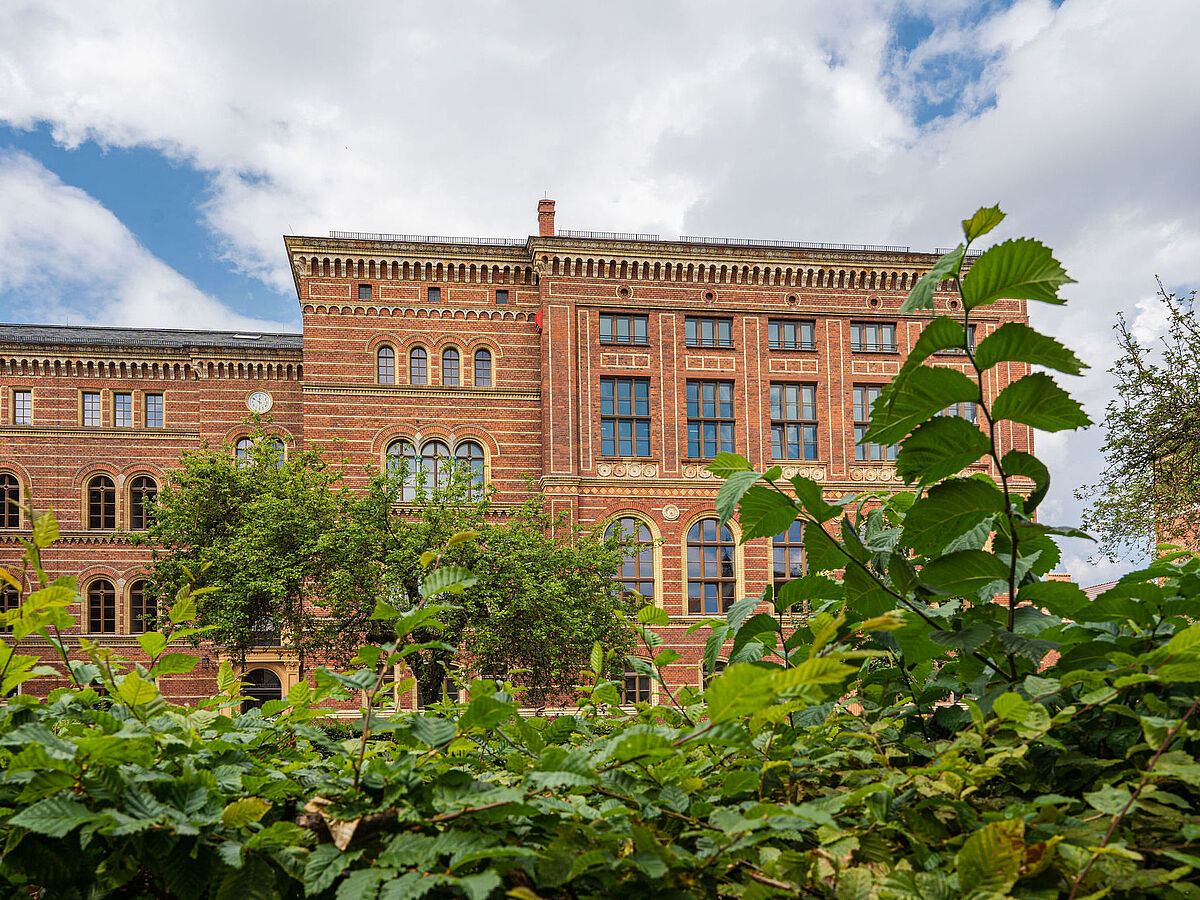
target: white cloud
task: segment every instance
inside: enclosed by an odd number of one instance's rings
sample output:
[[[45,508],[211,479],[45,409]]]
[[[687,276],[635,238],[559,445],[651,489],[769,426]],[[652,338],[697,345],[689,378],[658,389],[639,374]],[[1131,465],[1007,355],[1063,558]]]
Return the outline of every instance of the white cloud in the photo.
[[[1139,303],[1153,294],[1155,273],[1170,285],[1193,283],[1200,246],[1200,186],[1193,161],[1200,142],[1200,94],[1192,89],[1192,38],[1200,29],[1200,5],[1186,0],[1021,0],[987,14],[969,0],[855,0],[841,4],[768,0],[731,6],[711,0],[603,4],[356,4],[353,10],[288,2],[169,4],[149,0],[80,4],[58,0],[0,5],[0,119],[23,128],[48,121],[60,141],[150,146],[212,175],[212,193],[202,212],[232,265],[287,294],[292,286],[278,235],[346,230],[519,235],[533,230],[535,201],[546,191],[558,199],[561,227],[924,245],[952,244],[958,218],[998,200],[1012,216],[998,235],[1032,234],[1053,245],[1075,279],[1066,309],[1034,309],[1034,321],[1078,349],[1094,368],[1073,386],[1096,417],[1112,389],[1105,371],[1116,354],[1110,327],[1118,309],[1138,315],[1139,328],[1162,327]],[[1055,488],[1046,513],[1077,520],[1071,488],[1099,473],[1099,433],[1043,442],[1054,459]],[[899,15],[930,13],[937,27],[912,53],[898,54],[891,24]],[[916,121],[917,108],[957,97],[955,113],[927,124]]]
[[[237,315],[196,288],[192,283],[151,254],[112,213],[85,192],[64,184],[32,157],[22,153],[0,152],[0,260],[0,291],[28,304],[21,321],[161,327],[222,327],[285,331],[278,323],[265,322]]]

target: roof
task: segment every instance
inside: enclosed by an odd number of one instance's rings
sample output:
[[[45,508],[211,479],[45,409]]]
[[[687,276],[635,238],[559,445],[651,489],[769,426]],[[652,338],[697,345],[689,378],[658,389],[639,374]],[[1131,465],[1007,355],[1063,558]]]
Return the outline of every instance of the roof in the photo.
[[[248,331],[223,331],[49,325],[0,324],[0,344],[25,344],[180,348],[197,347],[219,347],[243,349],[298,350],[303,349],[303,336],[299,333],[272,333]]]
[[[1090,600],[1094,600],[1102,594],[1116,586],[1120,582],[1117,580],[1106,582],[1082,588]]]

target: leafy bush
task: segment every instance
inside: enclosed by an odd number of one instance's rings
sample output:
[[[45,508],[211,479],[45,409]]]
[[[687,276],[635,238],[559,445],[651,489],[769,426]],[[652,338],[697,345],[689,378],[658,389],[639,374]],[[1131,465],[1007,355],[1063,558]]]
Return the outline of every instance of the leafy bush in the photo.
[[[1194,715],[1200,702],[1200,560],[1171,552],[1091,603],[1075,584],[1041,581],[1058,556],[1053,537],[1075,532],[1040,524],[1033,515],[1049,484],[1045,467],[1028,453],[998,453],[997,424],[1007,420],[1051,430],[1085,423],[1079,406],[1043,371],[1016,380],[989,405],[973,377],[928,363],[937,349],[960,347],[977,376],[1007,359],[1074,373],[1080,364],[1063,346],[1023,325],[1006,324],[971,349],[964,338],[972,310],[1001,296],[1053,302],[1066,276],[1047,248],[1033,241],[1010,241],[987,250],[963,278],[960,246],[914,288],[908,307],[927,306],[936,280],[961,284],[963,321],[936,317],[873,412],[870,441],[903,441],[896,467],[914,491],[827,501],[811,480],[751,471],[745,460],[725,454],[712,467],[726,479],[717,502],[722,516],[739,515],[746,540],[777,533],[798,518],[804,521],[809,573],[712,621],[706,660],[729,659],[704,692],[670,689],[661,672],[678,658],[656,632],[668,619],[654,606],[637,614],[644,653],[630,663],[659,681],[661,704],[622,711],[605,650],[595,646],[574,715],[522,719],[509,685],[476,679],[466,702],[388,715],[374,709],[385,669],[428,646],[411,638],[438,626],[445,596],[466,587],[470,574],[448,566],[428,573],[414,609],[376,608],[397,641],[362,650],[351,672],[319,671],[281,700],[242,714],[235,673],[222,667],[219,695],[196,710],[165,704],[153,681],[185,627],[164,634],[149,667],[131,666],[89,643],[90,663],[69,663],[75,684],[42,701],[18,695],[0,712],[0,876],[10,893],[39,890],[46,897],[300,898],[514,897],[518,898],[765,897],[911,898],[1196,897],[1200,867],[1200,771]],[[36,632],[59,647],[75,585],[47,582],[36,560],[57,529],[42,517],[27,548],[40,585],[7,620],[17,641]],[[326,699],[363,696],[356,737],[341,739],[318,726]],[[4,645],[4,690],[39,672],[38,661]],[[953,402],[979,402],[983,428],[936,414]],[[968,245],[1002,218],[993,208],[963,223]],[[184,627],[194,609],[184,588],[169,618]],[[812,609],[806,624],[791,631],[787,615],[799,605]],[[985,457],[995,477],[957,474]]]

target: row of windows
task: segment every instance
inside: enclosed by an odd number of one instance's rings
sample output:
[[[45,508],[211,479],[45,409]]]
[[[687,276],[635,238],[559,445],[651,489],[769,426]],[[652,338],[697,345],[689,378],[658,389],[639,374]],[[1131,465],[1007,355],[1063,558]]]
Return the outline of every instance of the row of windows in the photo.
[[[408,383],[414,385],[424,385],[429,383],[429,362],[427,350],[420,345],[410,349],[408,356]],[[381,384],[396,384],[396,350],[388,344],[377,349],[377,382]],[[446,348],[441,354],[441,384],[445,386],[460,386],[460,354],[457,348]],[[490,387],[492,383],[492,353],[486,349],[475,350],[473,358],[473,382],[476,387]]]
[[[686,537],[686,590],[688,615],[718,615],[728,611],[736,599],[736,545],[732,532],[715,518],[704,518],[691,525]],[[617,579],[626,593],[636,593],[649,602],[654,602],[657,596],[654,566],[654,544],[649,527],[636,517],[628,516],[618,519],[608,526],[605,535],[622,537],[629,541],[628,549]],[[803,575],[803,523],[797,522],[772,540],[772,576],[774,587],[778,590],[786,581]]]
[[[601,456],[649,456],[651,423],[648,378],[600,378]],[[686,387],[687,456],[694,459],[712,458],[719,452],[735,452],[734,382],[688,380]],[[772,383],[769,388],[772,458],[783,460],[814,460],[818,458],[816,384]],[[882,385],[854,385],[853,390],[853,415],[856,461],[895,460],[896,445],[857,444],[869,428],[871,406],[881,393]],[[945,413],[976,421],[976,404],[967,402],[950,407]]]
[[[130,392],[112,392],[111,418],[112,428],[131,428],[135,426],[134,394]],[[139,422],[143,428],[164,428],[164,406],[162,393],[143,393]],[[101,393],[97,391],[83,391],[80,395],[79,423],[88,427],[100,427],[102,423],[102,410]],[[14,389],[12,393],[11,412],[11,425],[31,425],[33,421],[33,408],[32,391],[28,389]]]
[[[112,581],[106,578],[99,578],[90,582],[84,592],[81,627],[83,633],[100,634],[116,634],[118,630],[118,615],[117,590]],[[144,580],[135,580],[128,587],[128,614],[127,633],[137,634],[155,630],[158,616],[156,601],[149,591],[149,583]],[[20,599],[17,590],[8,584],[0,590],[0,613],[20,608]],[[12,628],[3,628],[6,633]]]
[[[410,501],[420,496],[446,489],[450,485],[452,474],[457,470],[469,478],[469,494],[477,497],[482,495],[485,482],[485,457],[483,447],[477,442],[469,440],[457,443],[453,449],[444,441],[435,439],[424,442],[419,449],[409,439],[399,439],[390,443],[386,449],[386,470],[389,477],[400,480],[399,500]]]
[[[649,343],[649,316],[644,314],[600,313],[599,318],[599,339],[602,344],[636,344],[645,345]],[[769,319],[768,324],[768,348],[774,350],[816,350],[815,321],[798,319]],[[733,318],[689,316],[685,318],[685,347],[733,347]],[[896,322],[851,322],[851,350],[855,352],[897,352]],[[971,324],[968,328],[968,343],[973,349],[975,341],[975,326]]]
[[[113,530],[117,528],[117,488],[113,479],[104,473],[88,479],[84,492],[84,526],[90,529]],[[141,475],[128,480],[129,529],[135,531],[147,530],[153,520],[152,511],[158,488],[156,481],[149,476]],[[15,529],[20,528],[21,493],[19,480],[10,473],[0,473],[0,528]]]
[[[436,286],[426,287],[426,301],[430,303],[440,303],[442,299],[441,286]],[[362,283],[357,286],[357,298],[369,300],[374,298],[373,285],[368,283]],[[508,289],[497,289],[494,293],[494,298],[496,305],[508,305],[510,293]]]

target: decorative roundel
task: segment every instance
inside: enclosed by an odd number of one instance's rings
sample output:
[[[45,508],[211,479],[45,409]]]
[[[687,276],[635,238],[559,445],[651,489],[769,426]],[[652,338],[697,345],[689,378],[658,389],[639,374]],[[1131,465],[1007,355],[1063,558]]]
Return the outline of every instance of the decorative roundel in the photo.
[[[716,300],[716,293],[712,291],[706,291],[704,294],[704,300],[711,303]]]
[[[799,304],[798,295],[792,294],[787,296],[786,303],[791,306],[795,306]]]
[[[678,519],[680,512],[679,508],[673,504],[669,504],[664,507],[662,512],[664,519],[671,521]]]
[[[254,391],[247,397],[246,404],[248,409],[253,412],[261,414],[267,412],[272,408],[273,402],[271,395],[264,391]]]
[[[631,296],[631,292],[628,286],[622,286],[618,287],[617,292],[618,296],[623,299],[627,299]]]
[[[874,308],[879,307],[880,301],[878,297],[871,297],[868,302],[870,306]]]

